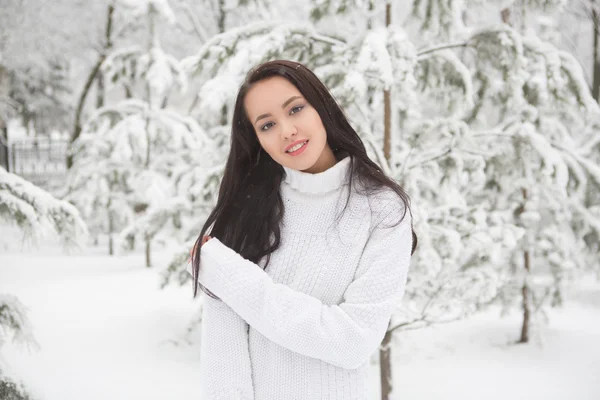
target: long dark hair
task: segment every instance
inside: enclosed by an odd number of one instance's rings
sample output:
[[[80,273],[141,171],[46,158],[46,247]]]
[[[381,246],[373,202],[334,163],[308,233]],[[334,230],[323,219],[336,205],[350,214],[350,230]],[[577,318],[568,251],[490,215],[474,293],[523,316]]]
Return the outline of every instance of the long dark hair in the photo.
[[[266,268],[273,252],[279,247],[281,234],[280,229],[284,206],[279,187],[285,175],[283,167],[272,159],[262,148],[244,107],[244,100],[249,90],[255,83],[270,77],[279,76],[291,82],[318,113],[326,130],[327,142],[336,156],[343,153],[351,157],[350,186],[356,173],[367,194],[390,187],[401,199],[405,205],[405,211],[410,209],[410,199],[399,184],[384,174],[378,165],[368,157],[364,144],[345,116],[342,110],[328,90],[315,74],[302,64],[285,60],[276,60],[261,64],[250,70],[237,95],[233,117],[229,153],[219,191],[217,203],[201,230],[192,257],[194,276],[194,297],[196,297],[198,286],[211,297],[219,299],[197,281],[200,265],[201,242],[208,229],[213,225],[210,236],[218,238],[222,243],[254,263],[267,256]],[[417,236],[412,229],[413,242],[411,254],[416,250]]]

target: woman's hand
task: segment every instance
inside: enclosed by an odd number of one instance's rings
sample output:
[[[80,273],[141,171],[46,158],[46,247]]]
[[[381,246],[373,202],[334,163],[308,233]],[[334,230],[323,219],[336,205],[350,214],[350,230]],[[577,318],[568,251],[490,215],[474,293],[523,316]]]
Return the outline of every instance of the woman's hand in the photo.
[[[207,235],[206,235],[202,238],[201,245],[202,247],[208,240],[212,239],[212,237]],[[191,259],[196,250],[196,246],[194,246],[194,247],[190,252],[190,257],[188,260],[188,262],[192,260]]]

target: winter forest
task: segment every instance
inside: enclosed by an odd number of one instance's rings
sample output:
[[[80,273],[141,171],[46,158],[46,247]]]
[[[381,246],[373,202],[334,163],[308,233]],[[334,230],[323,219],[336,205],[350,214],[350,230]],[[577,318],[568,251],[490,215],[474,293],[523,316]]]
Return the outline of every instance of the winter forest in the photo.
[[[249,68],[267,60],[288,59],[306,64],[328,86],[368,149],[369,157],[409,193],[419,245],[412,258],[405,295],[394,313],[383,342],[371,361],[373,399],[596,399],[600,397],[600,185],[600,0],[55,0],[0,0],[0,399],[62,400],[89,399],[199,399],[201,297],[193,298],[191,277],[186,270],[189,252],[216,201],[230,143],[233,101]]]

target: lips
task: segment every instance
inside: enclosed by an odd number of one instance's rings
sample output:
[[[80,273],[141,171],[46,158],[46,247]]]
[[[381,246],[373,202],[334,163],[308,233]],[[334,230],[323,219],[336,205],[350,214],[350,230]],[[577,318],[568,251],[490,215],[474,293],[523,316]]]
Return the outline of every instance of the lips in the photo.
[[[309,140],[307,140],[302,144],[296,146],[301,146],[294,151],[286,152],[289,156],[295,157],[298,156],[303,153],[306,149],[308,145]]]
[[[294,145],[289,151],[285,152],[290,155],[295,155],[299,154],[303,152],[308,143],[308,139],[307,141],[301,143],[295,146]],[[294,149],[293,152],[291,149]]]
[[[284,152],[286,152],[290,149],[299,144],[301,144],[309,140],[307,139],[303,139],[305,140],[298,140],[292,143],[285,148]]]

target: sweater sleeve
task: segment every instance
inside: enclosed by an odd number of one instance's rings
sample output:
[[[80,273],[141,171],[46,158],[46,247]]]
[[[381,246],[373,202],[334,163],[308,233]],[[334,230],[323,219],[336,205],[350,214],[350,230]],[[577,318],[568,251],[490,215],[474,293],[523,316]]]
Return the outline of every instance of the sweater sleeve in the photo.
[[[248,344],[248,324],[222,301],[210,297],[204,294],[201,328],[201,366],[200,370],[203,395],[202,399],[221,400],[254,400],[254,395]]]
[[[338,305],[327,305],[311,295],[294,290],[286,285],[273,282],[272,278],[259,266],[244,258],[214,237],[205,243],[201,252],[200,282],[227,304],[251,326],[270,340],[292,351],[347,369],[355,369],[366,363],[381,344],[393,312],[404,293],[411,256],[412,237],[411,214],[407,211],[402,222],[396,225],[403,213],[391,212],[372,231],[366,244],[353,280],[344,293],[342,302]]]

